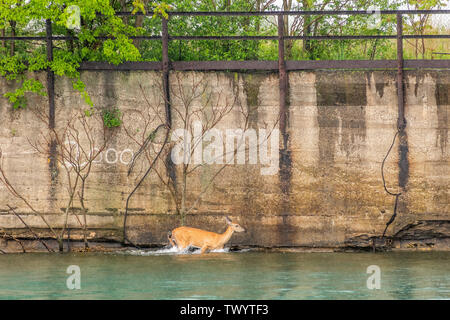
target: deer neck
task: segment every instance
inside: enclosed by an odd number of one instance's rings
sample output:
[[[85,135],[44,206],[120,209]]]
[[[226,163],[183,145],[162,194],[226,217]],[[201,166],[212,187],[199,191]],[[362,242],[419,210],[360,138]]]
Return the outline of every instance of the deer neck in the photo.
[[[234,231],[231,226],[228,226],[225,232],[221,234],[221,244],[223,244],[227,243],[230,239]]]

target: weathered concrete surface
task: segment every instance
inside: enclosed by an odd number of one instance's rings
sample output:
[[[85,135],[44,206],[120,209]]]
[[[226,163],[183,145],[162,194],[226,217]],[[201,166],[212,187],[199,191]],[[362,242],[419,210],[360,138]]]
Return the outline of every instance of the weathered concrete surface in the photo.
[[[279,175],[260,175],[261,164],[235,164],[223,169],[186,219],[186,224],[222,233],[225,228],[223,216],[229,215],[245,226],[249,232],[233,235],[231,245],[326,247],[371,247],[371,240],[381,235],[393,211],[394,198],[384,192],[379,168],[395,134],[397,118],[395,73],[391,71],[357,72],[353,71],[318,71],[314,72],[290,72],[289,77],[289,148],[292,160],[287,194],[282,193]],[[164,107],[161,91],[160,74],[156,72],[83,72],[82,77],[97,109],[120,108],[124,124],[113,132],[113,138],[94,167],[87,186],[87,197],[89,236],[90,241],[120,241],[126,198],[149,164],[146,159],[141,160],[131,176],[127,176],[128,163],[139,145],[164,118]],[[450,77],[449,71],[406,71],[407,165],[404,169],[405,190],[399,190],[399,152],[397,140],[385,166],[385,176],[389,190],[402,192],[397,218],[387,231],[388,236],[398,235],[409,226],[427,224],[432,229],[438,226],[431,221],[450,221],[450,159],[448,142]],[[0,146],[3,151],[3,167],[13,185],[23,194],[36,210],[45,214],[57,230],[62,226],[63,212],[68,200],[65,171],[60,168],[57,174],[50,172],[47,157],[37,154],[28,142],[39,140],[39,133],[48,129],[32,112],[32,108],[47,108],[46,98],[31,96],[29,110],[13,110],[4,98],[0,98]],[[192,100],[193,109],[208,105],[210,110],[233,102],[233,110],[218,123],[217,129],[239,128],[243,120],[241,111],[246,109],[251,128],[267,128],[278,125],[278,74],[202,73],[171,73],[173,109],[181,109],[183,101],[177,86],[180,82],[185,93],[191,92],[197,80],[202,80],[203,91]],[[128,234],[133,242],[146,245],[167,243],[167,231],[179,225],[170,192],[160,181],[156,173],[152,172],[131,201]],[[13,197],[0,184],[0,228],[24,238],[33,238],[16,217],[7,212],[7,204],[16,207],[26,221],[44,237],[50,236],[39,217],[31,213],[24,203]],[[56,79],[56,119],[58,128],[63,128],[70,115],[87,108],[68,80]],[[190,177],[188,202],[193,203],[221,165],[204,165]],[[434,248],[448,248],[449,229],[440,227],[438,243]],[[73,240],[82,238],[80,223],[72,215],[69,220]],[[0,94],[11,90],[11,85],[1,80]],[[174,111],[174,127],[178,128],[182,121]],[[398,247],[409,247],[399,235]],[[164,174],[164,167],[160,164],[157,169]],[[414,243],[414,235],[406,241]],[[424,241],[418,234],[416,241]]]

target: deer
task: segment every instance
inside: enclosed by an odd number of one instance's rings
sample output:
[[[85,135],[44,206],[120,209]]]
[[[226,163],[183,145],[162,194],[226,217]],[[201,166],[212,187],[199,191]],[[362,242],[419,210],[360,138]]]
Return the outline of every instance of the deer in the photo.
[[[173,247],[177,247],[180,252],[190,246],[200,248],[202,254],[209,250],[223,249],[224,245],[229,241],[234,232],[245,232],[246,230],[238,224],[233,222],[227,215],[225,219],[228,226],[224,233],[221,234],[200,229],[182,226],[168,232],[168,240]]]

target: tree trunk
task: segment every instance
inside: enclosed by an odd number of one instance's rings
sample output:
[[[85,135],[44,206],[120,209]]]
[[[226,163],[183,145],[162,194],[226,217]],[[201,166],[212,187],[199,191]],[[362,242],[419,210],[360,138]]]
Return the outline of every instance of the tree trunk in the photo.
[[[64,248],[63,244],[63,240],[64,239],[61,238],[57,239],[59,247],[59,252],[63,253],[62,252],[64,251],[63,247]]]
[[[291,53],[293,45],[293,40],[286,40],[284,41],[285,45],[285,59],[289,60],[291,57]],[[284,23],[284,34],[285,36],[289,35],[289,15],[288,17],[287,15],[283,17]],[[292,0],[283,0],[283,11],[290,11],[292,8]]]
[[[142,28],[144,20],[144,16],[142,15],[138,15],[137,17],[136,15],[135,27],[138,28]],[[134,46],[138,49],[139,49],[141,42],[141,40],[139,39],[134,39],[133,42]]]
[[[83,231],[83,237],[84,241],[85,249],[88,249],[89,247],[88,241],[87,238],[87,211],[85,207],[84,200],[85,180],[83,179],[82,181],[81,188],[80,203],[81,205],[84,222]]]
[[[129,11],[127,9],[127,1],[125,0],[120,0],[121,10],[121,11],[125,12]],[[128,24],[128,16],[123,16],[123,20],[124,24]]]
[[[187,179],[187,169],[186,165],[183,165],[183,175],[181,201],[181,224],[183,225],[185,224],[186,204],[186,199]]]
[[[14,21],[10,21],[11,31],[11,36],[14,37],[15,37],[16,33],[16,22]],[[12,40],[10,46],[10,56],[14,56],[15,48],[15,42],[16,41]]]
[[[311,32],[311,28],[310,21],[311,20],[310,16],[305,15],[303,19],[303,33],[305,36],[309,36]],[[310,40],[305,39],[303,42],[303,49],[306,53],[309,58],[311,55],[311,49]],[[310,8],[307,0],[303,0],[303,10],[309,10]]]
[[[143,15],[138,15],[136,16],[135,27],[138,28],[142,28],[143,26],[145,16]],[[133,42],[133,43],[138,50],[142,41],[138,39],[134,39]],[[145,8],[147,8],[147,3],[148,5],[149,0],[144,0],[143,3]]]

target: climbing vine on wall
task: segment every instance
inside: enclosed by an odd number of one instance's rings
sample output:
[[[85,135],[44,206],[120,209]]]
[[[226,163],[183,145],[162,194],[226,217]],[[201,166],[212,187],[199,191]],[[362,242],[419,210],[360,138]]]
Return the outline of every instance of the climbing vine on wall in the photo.
[[[121,117],[121,113],[119,109],[116,108],[112,110],[104,110],[102,113],[104,126],[108,128],[113,128],[118,127],[120,126],[122,122]]]
[[[33,93],[46,96],[45,86],[33,75],[32,71],[43,71],[48,69],[52,71],[58,76],[70,78],[74,89],[79,91],[85,102],[89,106],[88,113],[93,113],[93,104],[80,77],[79,66],[82,61],[106,61],[117,65],[125,61],[141,61],[141,55],[130,37],[140,34],[140,28],[130,24],[128,20],[122,17],[116,16],[116,12],[122,9],[121,1],[97,0],[78,0],[74,1],[58,0],[53,1],[39,0],[1,0],[0,5],[0,30],[2,36],[46,36],[46,20],[50,20],[53,28],[52,32],[53,36],[61,36],[72,37],[66,41],[53,40],[53,60],[48,62],[45,41],[2,41],[0,47],[0,75],[9,81],[15,81],[15,90],[3,94],[8,99],[14,108],[25,108],[27,104],[26,93]],[[145,12],[146,1],[134,0],[131,5],[134,13]],[[71,6],[76,6],[80,15],[79,25],[71,25],[73,17]],[[164,14],[168,6],[164,4],[152,6],[156,16]],[[107,37],[107,39],[98,39],[98,37]]]

